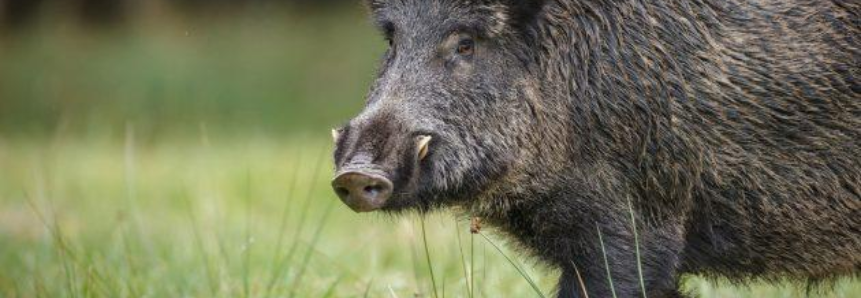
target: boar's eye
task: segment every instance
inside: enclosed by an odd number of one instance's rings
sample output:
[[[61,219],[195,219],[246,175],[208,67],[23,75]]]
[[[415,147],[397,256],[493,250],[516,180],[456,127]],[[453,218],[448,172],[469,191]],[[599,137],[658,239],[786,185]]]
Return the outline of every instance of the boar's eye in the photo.
[[[475,43],[473,39],[471,38],[464,38],[459,41],[457,46],[456,48],[456,52],[458,55],[465,56],[471,56],[474,52]]]

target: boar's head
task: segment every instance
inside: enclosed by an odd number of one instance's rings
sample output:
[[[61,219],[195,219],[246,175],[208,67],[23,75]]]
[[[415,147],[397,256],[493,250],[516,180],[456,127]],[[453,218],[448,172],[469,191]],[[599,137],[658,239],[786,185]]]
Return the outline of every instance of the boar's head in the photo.
[[[347,205],[357,212],[379,210],[394,211],[415,209],[426,210],[436,207],[467,202],[495,190],[509,191],[519,185],[502,185],[511,182],[511,173],[526,173],[522,168],[530,166],[536,147],[540,147],[547,129],[542,123],[537,99],[541,83],[537,75],[536,48],[530,38],[529,24],[542,6],[539,1],[392,0],[378,0],[369,2],[373,17],[389,46],[383,57],[378,76],[370,91],[363,111],[342,127],[334,130],[336,175],[332,183],[334,190]]]

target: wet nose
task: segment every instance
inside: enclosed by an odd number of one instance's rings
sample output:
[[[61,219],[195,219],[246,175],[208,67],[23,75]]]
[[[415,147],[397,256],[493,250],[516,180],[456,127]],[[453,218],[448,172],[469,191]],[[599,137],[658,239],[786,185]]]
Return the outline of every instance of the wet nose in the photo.
[[[343,202],[356,212],[366,212],[375,210],[382,207],[391,195],[393,187],[391,181],[387,178],[376,175],[357,172],[347,172],[337,176],[332,183],[333,189]]]

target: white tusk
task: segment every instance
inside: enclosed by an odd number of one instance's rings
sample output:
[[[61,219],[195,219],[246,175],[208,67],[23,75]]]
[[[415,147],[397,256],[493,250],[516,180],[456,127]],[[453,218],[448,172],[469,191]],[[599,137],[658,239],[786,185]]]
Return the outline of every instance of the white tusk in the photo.
[[[418,149],[418,154],[419,160],[422,160],[427,156],[428,152],[429,143],[432,139],[431,136],[421,136],[418,141],[417,145]]]
[[[331,134],[333,141],[333,142],[337,142],[340,136],[340,134],[339,130],[335,129],[333,129],[331,130]]]

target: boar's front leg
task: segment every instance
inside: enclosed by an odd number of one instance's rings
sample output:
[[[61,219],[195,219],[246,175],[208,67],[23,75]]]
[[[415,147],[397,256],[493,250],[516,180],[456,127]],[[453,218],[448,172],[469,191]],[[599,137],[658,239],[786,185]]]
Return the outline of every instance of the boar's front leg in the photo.
[[[644,205],[643,200],[631,199],[633,194],[608,195],[610,191],[603,190],[591,191],[586,187],[577,187],[578,191],[560,191],[555,194],[563,194],[536,200],[534,204],[525,204],[509,212],[509,230],[541,257],[562,270],[556,297],[587,297],[613,297],[613,292],[618,298],[643,297],[642,284],[648,297],[683,297],[677,290],[677,275],[684,246],[685,208],[664,208],[659,210],[672,210],[672,213],[655,214],[654,209],[638,207],[637,201]],[[632,208],[636,222],[636,239],[631,214]],[[638,262],[635,243],[639,243],[640,257]],[[568,185],[577,186],[576,182]]]
[[[642,284],[636,254],[634,237],[628,233],[629,229],[615,229],[611,226],[599,228],[595,227],[595,232],[584,236],[596,238],[590,243],[584,238],[577,240],[582,242],[569,246],[582,248],[571,253],[567,264],[559,263],[562,272],[557,289],[557,298],[580,297],[625,297],[643,297],[643,285],[649,298],[665,298],[686,297],[677,291],[677,270],[681,248],[681,242],[663,232],[653,231],[640,232],[640,263],[642,267]]]

